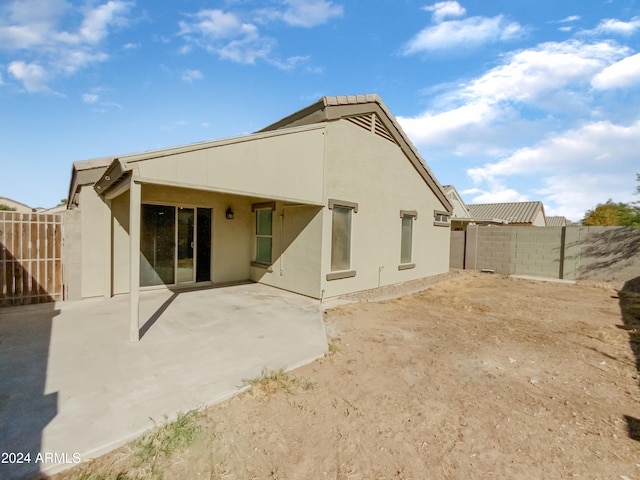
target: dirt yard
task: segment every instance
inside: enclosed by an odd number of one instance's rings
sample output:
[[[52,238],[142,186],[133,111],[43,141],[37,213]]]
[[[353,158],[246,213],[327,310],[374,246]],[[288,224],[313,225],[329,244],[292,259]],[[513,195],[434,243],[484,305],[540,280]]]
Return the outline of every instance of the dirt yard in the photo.
[[[258,385],[253,390],[202,412],[197,421],[200,430],[186,451],[158,457],[143,465],[129,445],[55,479],[106,479],[149,478],[182,479],[544,479],[640,479],[640,392],[637,367],[629,341],[640,341],[638,334],[623,328],[616,290],[604,285],[570,285],[513,279],[477,273],[458,275],[423,292],[391,300],[344,305],[325,313],[333,354],[282,377],[282,383],[290,382],[290,393],[276,387],[272,394]]]

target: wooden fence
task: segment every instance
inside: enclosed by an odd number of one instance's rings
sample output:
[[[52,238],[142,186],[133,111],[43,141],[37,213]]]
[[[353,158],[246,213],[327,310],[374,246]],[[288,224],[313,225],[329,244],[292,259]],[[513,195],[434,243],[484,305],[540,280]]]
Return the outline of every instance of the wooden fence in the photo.
[[[0,211],[0,306],[18,305],[63,300],[62,253],[62,214],[21,213]]]

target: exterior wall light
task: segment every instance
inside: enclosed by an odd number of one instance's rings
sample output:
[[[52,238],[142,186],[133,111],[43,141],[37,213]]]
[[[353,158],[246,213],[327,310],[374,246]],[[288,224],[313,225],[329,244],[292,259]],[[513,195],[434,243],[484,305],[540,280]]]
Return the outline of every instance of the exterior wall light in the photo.
[[[234,213],[231,208],[232,207],[228,207],[226,210],[225,217],[226,215],[226,219],[230,220],[234,218]]]

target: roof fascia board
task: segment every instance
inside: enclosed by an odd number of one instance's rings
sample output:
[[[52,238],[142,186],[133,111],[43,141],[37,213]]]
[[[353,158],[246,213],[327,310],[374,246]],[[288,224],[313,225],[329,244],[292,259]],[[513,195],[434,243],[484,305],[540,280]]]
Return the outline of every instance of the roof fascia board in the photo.
[[[136,177],[134,182],[142,184],[154,185],[187,189],[234,195],[253,198],[267,198],[255,193],[215,187],[209,187],[197,184],[193,184],[182,182],[162,180],[162,181],[156,179],[144,177]],[[324,206],[324,203],[312,202],[305,200],[292,197],[282,196],[269,196],[269,200],[288,202],[313,206]]]
[[[318,101],[271,124],[264,128],[257,131],[257,133],[267,132],[291,126],[301,125],[299,124],[317,123],[326,120],[324,112],[325,110],[325,100],[323,98]]]

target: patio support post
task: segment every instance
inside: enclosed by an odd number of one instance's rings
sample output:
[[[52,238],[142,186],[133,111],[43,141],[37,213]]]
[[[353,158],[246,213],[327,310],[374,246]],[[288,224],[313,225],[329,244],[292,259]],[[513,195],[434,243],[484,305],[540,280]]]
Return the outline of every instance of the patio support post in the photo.
[[[130,259],[130,342],[139,342],[139,297],[140,275],[140,233],[141,211],[141,185],[132,179],[129,190],[130,210],[129,215]]]
[[[106,223],[106,230],[107,234],[106,238],[105,257],[104,292],[104,298],[112,298],[112,280],[111,276],[112,268],[112,256],[113,252],[112,241],[112,234],[113,216],[111,208],[112,203],[110,199],[105,199],[105,203],[107,208]]]

